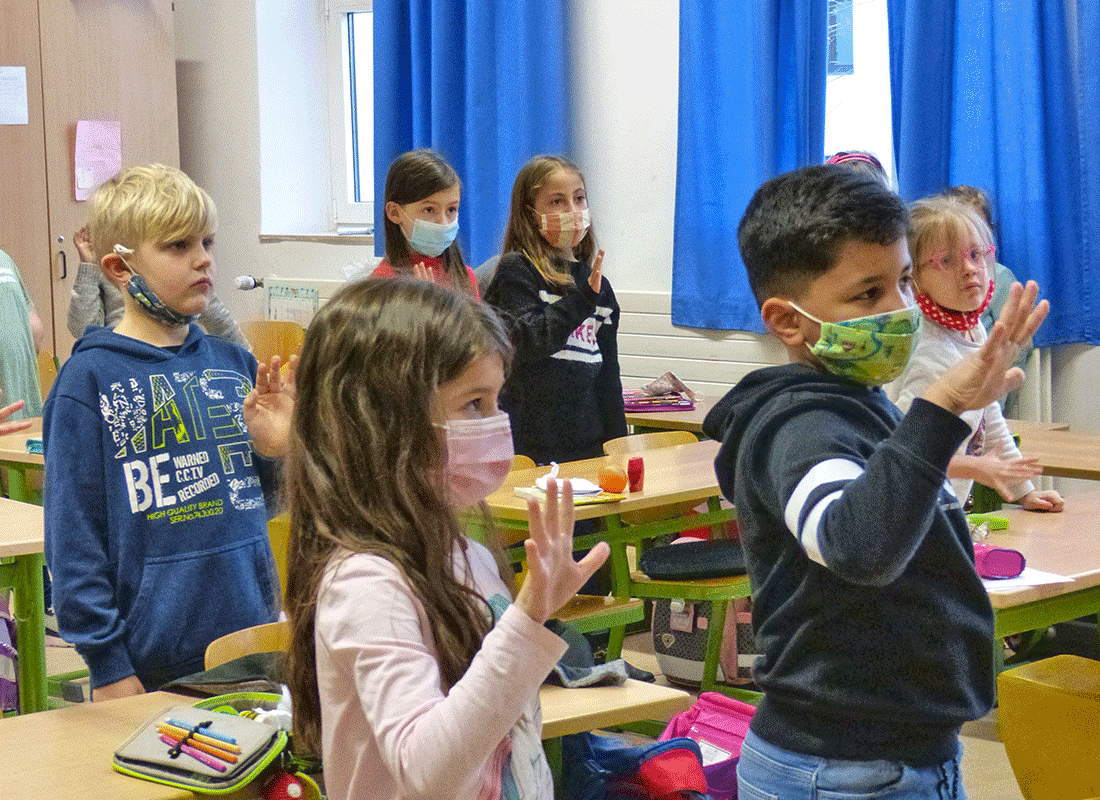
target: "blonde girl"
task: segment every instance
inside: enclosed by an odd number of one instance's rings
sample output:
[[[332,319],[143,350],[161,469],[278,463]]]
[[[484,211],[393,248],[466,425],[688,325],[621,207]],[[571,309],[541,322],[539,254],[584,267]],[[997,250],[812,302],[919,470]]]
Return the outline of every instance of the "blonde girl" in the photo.
[[[908,246],[914,267],[914,286],[922,313],[919,337],[905,371],[889,389],[901,409],[907,411],[914,398],[920,396],[925,388],[970,354],[980,349],[987,336],[980,319],[994,292],[995,251],[989,226],[971,205],[956,198],[939,196],[914,202],[910,209],[912,232]],[[1056,491],[1037,490],[1030,479],[1041,471],[1036,459],[1022,457],[1009,431],[996,401],[989,406],[960,415],[974,430],[950,462],[948,475],[960,502],[965,502],[975,480],[996,489],[1004,499],[1036,511],[1061,511],[1064,502]]]
[[[323,757],[329,798],[552,798],[552,788],[540,741],[539,686],[566,647],[541,624],[570,597],[607,556],[606,544],[576,563],[572,554],[572,498],[568,486],[548,492],[545,510],[530,503],[529,573],[514,602],[488,549],[465,538],[455,509],[475,505],[502,482],[513,457],[507,418],[496,406],[510,348],[500,323],[489,308],[428,282],[398,279],[360,282],[345,287],[319,313],[308,330],[297,375],[297,401],[287,465],[291,525],[287,602],[293,630],[288,675],[295,711],[296,742]]]
[[[603,442],[626,434],[617,349],[619,307],[610,283],[601,274],[602,251],[598,252],[591,224],[584,178],[577,166],[561,156],[541,155],[530,160],[518,173],[512,194],[509,220],[503,244],[503,254],[484,298],[502,313],[515,349],[514,365],[503,394],[503,407],[511,414],[516,450],[540,463],[580,459],[601,455]]]
[[[370,277],[393,277],[400,274],[440,284],[475,298],[479,297],[476,280],[472,271],[465,262],[456,239],[459,225],[458,214],[461,195],[461,183],[456,172],[439,154],[426,148],[403,153],[389,167],[384,192],[384,225],[386,249],[384,259],[372,273]]]

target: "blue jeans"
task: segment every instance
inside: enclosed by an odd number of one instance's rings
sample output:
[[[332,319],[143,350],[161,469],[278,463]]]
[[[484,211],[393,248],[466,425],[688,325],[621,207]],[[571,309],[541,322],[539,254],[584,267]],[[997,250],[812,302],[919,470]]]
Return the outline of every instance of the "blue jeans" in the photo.
[[[966,800],[960,769],[962,747],[961,742],[956,757],[939,765],[919,768],[892,761],[853,761],[821,758],[785,750],[762,740],[750,731],[743,744],[737,770],[739,800],[855,800],[863,798],[889,798],[895,800]]]

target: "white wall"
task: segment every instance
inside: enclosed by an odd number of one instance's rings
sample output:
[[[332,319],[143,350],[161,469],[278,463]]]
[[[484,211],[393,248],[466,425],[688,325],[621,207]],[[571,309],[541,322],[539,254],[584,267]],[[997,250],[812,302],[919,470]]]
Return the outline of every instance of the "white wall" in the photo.
[[[575,157],[585,171],[601,242],[607,251],[606,272],[619,292],[670,292],[676,139],[678,53],[678,3],[673,0],[603,0],[597,3],[573,3]],[[232,277],[242,273],[312,278],[338,278],[341,265],[368,260],[371,250],[359,244],[261,243],[261,186],[272,189],[260,170],[261,141],[288,134],[284,127],[262,131],[259,98],[256,4],[239,0],[175,0],[182,164],[217,200],[222,220],[216,249],[221,270],[217,287],[223,300],[242,320],[265,316],[261,292],[243,293],[232,288]],[[1080,431],[1100,432],[1095,410],[1095,387],[1100,385],[1100,355],[1095,347],[1056,347],[1053,359],[1053,416]],[[275,13],[300,13],[316,0],[279,0]],[[282,186],[287,195],[303,192],[303,186]],[[315,39],[301,38],[294,49]]]

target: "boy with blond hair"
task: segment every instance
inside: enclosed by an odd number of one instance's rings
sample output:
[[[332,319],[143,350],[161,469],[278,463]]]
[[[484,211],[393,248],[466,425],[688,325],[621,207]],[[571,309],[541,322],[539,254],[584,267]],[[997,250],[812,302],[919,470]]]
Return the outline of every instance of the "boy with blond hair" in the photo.
[[[44,410],[46,555],[53,579],[54,605],[61,635],[74,644],[89,666],[93,701],[136,694],[201,669],[206,645],[223,634],[277,619],[280,590],[266,530],[266,499],[275,487],[274,457],[282,455],[293,401],[293,375],[284,383],[276,361],[263,366],[238,345],[205,334],[192,321],[207,308],[216,268],[211,250],[218,217],[211,197],[180,171],[160,164],[127,169],[96,191],[91,210],[92,241],[105,276],[124,293],[125,310],[116,328],[90,327],[57,376]]]
[[[821,165],[781,175],[758,188],[739,225],[740,248],[765,326],[786,346],[791,364],[753,371],[708,414],[703,430],[723,443],[714,465],[723,494],[736,505],[754,601],[753,624],[761,654],[753,674],[764,695],[739,758],[739,797],[817,797],[962,798],[960,725],[987,713],[993,700],[993,619],[988,597],[976,573],[969,528],[945,474],[951,455],[971,430],[958,414],[986,405],[1022,380],[1021,370],[1012,367],[1016,353],[1045,317],[1047,302],[1036,305],[1037,285],[1013,286],[1004,314],[981,349],[930,385],[903,416],[879,388],[904,369],[919,314],[911,296],[906,207],[881,182],[841,166]]]

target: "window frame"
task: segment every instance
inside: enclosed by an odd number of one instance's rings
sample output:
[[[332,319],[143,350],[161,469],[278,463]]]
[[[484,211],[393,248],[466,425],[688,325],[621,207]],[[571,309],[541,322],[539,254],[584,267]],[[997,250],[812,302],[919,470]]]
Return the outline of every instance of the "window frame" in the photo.
[[[333,229],[339,233],[359,233],[374,232],[374,199],[357,203],[351,201],[352,163],[352,147],[349,134],[351,106],[345,66],[347,62],[347,36],[348,14],[373,11],[373,0],[328,0],[324,3],[325,23],[325,58],[327,70],[328,104],[329,113],[330,211]],[[373,162],[373,146],[370,156]]]

